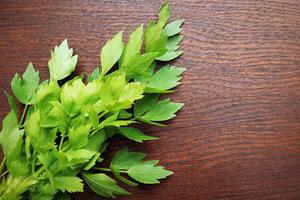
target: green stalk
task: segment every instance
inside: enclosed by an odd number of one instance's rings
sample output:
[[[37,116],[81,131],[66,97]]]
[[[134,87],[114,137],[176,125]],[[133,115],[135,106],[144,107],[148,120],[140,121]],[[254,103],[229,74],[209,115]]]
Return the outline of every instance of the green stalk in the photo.
[[[6,175],[9,171],[7,170],[0,175],[0,179]]]
[[[111,172],[113,171],[109,168],[93,167],[92,169],[106,172]],[[121,173],[127,173],[127,171],[123,170],[118,171]]]
[[[60,151],[62,148],[65,135],[65,133],[62,133],[60,142],[58,150]]]
[[[5,155],[1,163],[0,168],[0,175],[2,173],[5,165],[6,159]]]
[[[25,115],[27,111],[29,105],[27,104],[25,105],[20,121],[19,126],[20,128],[23,123],[23,121],[25,117]]]

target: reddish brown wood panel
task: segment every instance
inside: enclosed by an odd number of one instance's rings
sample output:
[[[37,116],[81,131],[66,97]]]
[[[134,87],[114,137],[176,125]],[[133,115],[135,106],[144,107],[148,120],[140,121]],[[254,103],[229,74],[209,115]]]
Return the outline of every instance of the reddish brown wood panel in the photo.
[[[186,105],[177,118],[169,122],[168,127],[162,128],[144,126],[145,132],[160,137],[158,141],[147,142],[141,145],[119,138],[114,139],[106,157],[111,158],[112,153],[127,144],[131,149],[148,152],[149,158],[160,159],[162,164],[176,173],[158,186],[142,186],[130,190],[133,196],[117,198],[124,200],[156,200],[161,199],[180,200],[185,199],[202,200],[300,200],[300,0],[170,0],[173,19],[185,18],[183,33],[185,38],[182,44],[183,56],[175,61],[174,65],[188,67],[177,93],[172,96],[173,100],[184,102]],[[0,0],[0,67],[1,89],[10,91],[10,81],[15,72],[23,72],[28,62],[32,61],[40,71],[43,78],[48,77],[47,64],[50,49],[56,44],[66,38],[79,56],[79,66],[76,73],[91,72],[94,66],[98,64],[98,51],[105,41],[119,31],[124,29],[127,37],[129,31],[141,23],[154,19],[162,1],[154,0],[116,0],[32,1],[13,1]],[[0,95],[0,114],[1,120],[9,110],[4,93]],[[87,189],[86,193],[73,195],[73,199],[101,199]]]

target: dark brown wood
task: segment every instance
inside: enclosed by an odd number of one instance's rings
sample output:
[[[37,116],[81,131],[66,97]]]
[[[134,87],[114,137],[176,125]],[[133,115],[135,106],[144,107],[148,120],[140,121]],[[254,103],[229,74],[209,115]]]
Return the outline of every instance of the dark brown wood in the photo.
[[[183,56],[175,61],[174,65],[187,67],[182,83],[177,92],[172,95],[173,100],[186,103],[184,109],[179,113],[177,118],[168,122],[169,127],[161,128],[144,125],[144,132],[160,137],[160,140],[137,144],[128,141],[120,137],[113,140],[106,157],[110,159],[113,152],[126,145],[135,150],[146,151],[151,159],[160,159],[162,164],[176,173],[158,186],[143,186],[132,189],[128,188],[134,195],[127,197],[121,197],[117,199],[148,200],[168,199],[173,200],[191,199],[199,200],[300,200],[300,0],[170,0],[173,15],[171,19],[184,18],[185,22],[183,32],[185,38],[182,44]],[[30,60],[40,71],[43,79],[48,76],[47,65],[51,48],[66,38],[79,56],[79,66],[76,73],[89,72],[98,64],[98,51],[105,41],[119,31],[124,30],[126,34],[141,23],[154,19],[162,1],[148,0],[24,1],[13,1],[0,0],[0,67],[1,89],[10,91],[10,81],[15,72],[22,73]],[[1,120],[9,110],[4,93],[0,97],[0,114]],[[86,193],[73,195],[73,199],[101,199],[87,189]]]

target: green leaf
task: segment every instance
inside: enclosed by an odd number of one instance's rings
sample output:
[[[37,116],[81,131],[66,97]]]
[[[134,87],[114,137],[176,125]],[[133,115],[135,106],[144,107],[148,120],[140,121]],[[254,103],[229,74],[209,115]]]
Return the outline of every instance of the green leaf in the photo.
[[[37,151],[38,150],[47,150],[55,148],[55,144],[56,134],[57,129],[50,129],[42,128],[40,124],[40,114],[39,110],[34,110],[36,111],[32,111],[32,112],[27,120],[26,119],[25,126],[25,131],[26,135],[30,138],[31,143]]]
[[[145,153],[135,152],[128,152],[128,148],[124,148],[116,153],[111,163],[111,166],[113,166],[119,169],[120,170],[128,170],[129,168],[138,164],[144,159],[146,155]]]
[[[53,101],[54,102],[51,102],[52,109],[47,112],[42,113],[40,117],[41,117],[40,122],[41,127],[48,128],[54,127],[65,126],[66,121],[68,121],[68,117],[63,108],[63,107],[59,101]]]
[[[28,176],[29,172],[29,168],[25,160],[21,158],[16,158],[14,159],[7,159],[7,168],[9,172],[10,175],[16,177]]]
[[[56,158],[53,152],[51,151],[42,151],[41,153],[40,151],[38,157],[40,161],[46,168],[56,160]]]
[[[7,178],[2,180],[0,187],[1,200],[17,200],[22,199],[22,194],[28,190],[37,183],[37,180],[33,178],[24,177],[20,177],[8,176]]]
[[[179,44],[180,44],[183,38],[183,36],[181,35],[176,35],[168,38],[167,46],[166,46],[169,51],[175,51],[179,48]]]
[[[5,91],[5,94],[7,98],[9,104],[11,108],[15,113],[17,115],[18,114],[17,109],[16,101],[15,101],[14,97],[13,97],[8,93]]]
[[[51,51],[51,58],[48,63],[50,74],[50,78],[54,80],[60,80],[65,78],[69,76],[75,69],[77,63],[78,57],[77,55],[72,56],[73,54],[73,49],[68,47],[67,39],[65,39],[59,46],[55,46],[54,51]]]
[[[144,134],[139,130],[135,128],[129,127],[120,127],[119,129],[121,134],[126,137],[137,142],[140,142],[141,143],[146,140],[154,140],[158,139],[158,138],[150,136]]]
[[[172,66],[167,65],[159,69],[151,78],[147,83],[146,92],[155,93],[160,93],[166,91],[175,87],[180,84],[181,76],[182,74],[185,70],[185,68],[180,68]]]
[[[108,79],[103,83],[101,88],[100,91],[100,95],[102,102],[101,101],[103,108],[107,111],[117,111],[123,109],[127,109],[131,107],[134,101],[142,98],[143,96],[144,87],[141,83],[137,82],[126,83],[125,74],[120,74],[122,75],[115,76]]]
[[[158,24],[160,24],[164,26],[167,22],[169,18],[170,14],[170,10],[168,2],[166,2],[161,6],[158,16],[159,17]]]
[[[146,123],[148,123],[156,125],[160,125],[153,122],[154,121],[163,121],[168,120],[175,117],[176,116],[175,114],[178,110],[182,108],[183,104],[181,103],[176,103],[170,102],[170,99],[166,99],[159,101],[157,101],[157,96],[153,95],[150,95],[145,98],[137,102],[135,106],[134,112],[137,119]]]
[[[77,127],[71,127],[68,133],[70,143],[74,148],[78,149],[83,147],[87,145],[88,141],[89,132],[91,128],[91,126],[92,125],[88,124],[86,125],[85,125]]]
[[[91,82],[96,79],[100,76],[100,68],[97,66],[93,71],[88,77],[88,82]]]
[[[151,65],[159,53],[157,52],[150,52],[152,53],[139,54],[135,54],[135,55],[131,57],[130,63],[127,65],[123,65],[121,68],[121,70],[125,72],[128,77],[134,76],[140,74],[145,74],[147,70]]]
[[[152,94],[148,94],[142,99],[136,102],[134,108],[134,116],[137,117],[141,116],[146,112],[152,109],[156,104],[158,100],[159,96],[160,95]]]
[[[90,170],[96,163],[99,158],[100,154],[101,153],[96,153],[93,157],[83,168],[85,170]]]
[[[85,86],[81,79],[80,78],[76,78],[66,83],[62,88],[60,95],[61,102],[63,106],[65,111],[71,116],[75,116],[80,112],[81,106],[79,105],[81,101],[82,95],[84,91]]]
[[[103,46],[102,51],[101,49],[100,57],[102,69],[101,74],[103,76],[108,72],[119,59],[121,56],[123,51],[124,45],[122,41],[122,37],[123,33],[122,31],[117,34]]]
[[[179,19],[179,20],[174,21],[166,25],[163,31],[170,37],[175,35],[179,33],[181,30],[180,28],[182,24],[184,21],[183,19]]]
[[[168,38],[168,36],[163,32],[163,28],[169,19],[170,11],[168,3],[164,3],[161,8],[159,14],[159,18],[157,24],[153,23],[155,22],[150,22],[146,29],[145,34],[145,51],[146,53],[153,52],[159,52],[159,56],[163,55],[166,51],[166,46]]]
[[[176,103],[170,102],[170,99],[165,99],[161,101],[158,101],[156,105],[150,110],[143,115],[144,116],[138,117],[140,118],[151,121],[163,121],[168,120],[175,117],[177,115],[173,114],[175,113],[180,109],[182,108],[183,104],[181,103]]]
[[[164,168],[160,166],[155,165],[159,162],[155,160],[149,161],[141,161],[145,158],[146,154],[137,152],[128,152],[128,148],[125,148],[118,152],[117,152],[112,161],[110,167],[114,174],[121,180],[125,182],[125,183],[129,181],[129,180],[123,178],[119,175],[120,170],[127,170],[128,175],[134,179],[142,183],[147,184],[152,184],[159,183],[158,179],[166,178],[168,176],[172,174],[172,172],[164,169]],[[132,183],[131,181],[130,184]]]
[[[133,116],[134,115],[130,113],[125,110],[120,110],[118,117],[118,119],[127,119]]]
[[[83,192],[83,184],[81,179],[77,177],[59,176],[53,178],[54,182],[54,186],[63,192],[65,192],[66,191],[71,193],[76,192]]]
[[[11,86],[14,94],[16,97],[21,103],[30,105],[35,103],[36,99],[36,91],[38,87],[39,83],[39,72],[35,70],[31,62],[29,64],[26,70],[22,76],[22,78],[17,74],[15,74],[15,75],[11,82]]]
[[[167,51],[165,54],[157,58],[156,60],[163,61],[169,61],[174,59],[180,56],[183,52],[184,51]]]
[[[42,108],[42,111],[46,113],[47,112],[53,107],[51,104],[53,101],[57,101],[59,98],[60,92],[60,88],[57,82],[55,81],[50,81],[48,84],[48,80],[47,82],[42,83],[39,88],[38,88],[36,97],[37,101],[36,102],[39,108]]]
[[[165,167],[158,166],[154,166],[159,162],[154,160],[153,161],[149,161],[143,162],[129,168],[128,173],[129,176],[134,179],[142,183],[147,184],[155,184],[160,183],[158,179],[162,179],[165,178],[170,175],[174,173],[170,171],[163,168]]]
[[[97,152],[88,150],[86,149],[79,149],[75,150],[70,150],[66,152],[58,152],[57,156],[62,164],[67,167],[73,167],[79,164],[84,164],[90,161]]]
[[[88,143],[86,147],[85,147],[87,150],[99,152],[101,148],[101,146],[104,142],[106,137],[105,138],[105,133],[103,129],[101,129],[92,136],[90,138],[88,141]]]
[[[133,63],[132,61],[133,59],[131,58],[138,54],[140,54],[141,46],[142,48],[143,36],[143,24],[141,24],[136,30],[131,33],[129,39],[128,43],[125,48],[121,59],[121,68],[124,68],[124,66],[128,66]]]
[[[4,119],[2,123],[2,127],[3,127],[0,134],[0,142],[5,156],[7,157],[8,161],[11,160],[19,159],[21,155],[21,149],[23,141],[22,140],[24,130],[19,130],[18,125],[17,117],[14,111],[11,111]]]
[[[100,196],[109,197],[115,198],[115,195],[129,195],[130,193],[118,186],[115,181],[105,174],[101,173],[93,174],[87,173],[83,173],[83,177],[85,181],[94,192]]]

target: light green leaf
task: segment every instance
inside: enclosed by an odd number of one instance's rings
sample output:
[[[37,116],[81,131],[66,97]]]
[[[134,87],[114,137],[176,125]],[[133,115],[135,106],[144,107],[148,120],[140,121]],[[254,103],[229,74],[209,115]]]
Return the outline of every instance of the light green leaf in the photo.
[[[2,180],[2,182],[0,186],[0,189],[1,199],[6,200],[19,200],[22,198],[22,194],[27,191],[30,187],[34,186],[37,182],[37,180],[32,178],[24,177],[19,177],[9,176],[4,180]]]
[[[158,179],[162,179],[165,178],[170,175],[174,173],[170,171],[163,168],[165,167],[159,166],[154,166],[159,162],[154,160],[153,161],[149,161],[143,162],[129,168],[128,173],[129,176],[134,179],[142,183],[147,184],[155,184],[160,183]]]
[[[125,48],[121,59],[121,68],[123,68],[132,64],[132,57],[133,57],[138,54],[140,54],[141,46],[142,48],[143,36],[143,24],[141,24],[136,30],[131,33],[129,39],[128,43]]]
[[[53,178],[54,182],[54,186],[63,192],[65,192],[66,191],[71,193],[76,192],[83,192],[83,184],[81,179],[77,177],[59,176]]]
[[[81,79],[80,78],[76,78],[66,83],[62,88],[62,90],[60,96],[61,102],[63,106],[65,111],[72,117],[77,115],[80,111],[80,105],[79,105],[83,96],[82,94],[83,94],[85,86]]]
[[[54,51],[51,51],[51,58],[48,63],[50,74],[50,78],[54,80],[60,80],[65,78],[71,74],[75,69],[77,63],[78,57],[77,55],[72,56],[73,54],[73,49],[68,47],[67,39],[65,39],[59,46],[55,46]]]
[[[139,130],[135,128],[129,127],[120,127],[119,129],[121,134],[126,137],[137,142],[140,142],[141,143],[146,140],[154,140],[158,139],[158,138],[150,136],[144,134]]]
[[[93,157],[83,168],[85,170],[90,170],[96,163],[99,158],[100,154],[101,153],[96,153]]]
[[[67,123],[68,119],[68,117],[63,108],[62,104],[58,101],[52,101],[51,104],[52,108],[47,112],[42,113],[40,117],[41,117],[40,122],[41,127],[47,128],[63,126]]]
[[[101,196],[114,198],[116,194],[117,195],[129,195],[130,193],[118,186],[115,181],[105,174],[101,173],[93,174],[87,173],[83,173],[84,180],[95,193]]]
[[[157,52],[153,52],[149,53],[141,54],[136,54],[132,56],[129,64],[127,65],[123,65],[121,68],[121,70],[125,72],[128,77],[129,77],[140,74],[145,74],[147,70],[151,65],[159,53]]]
[[[97,152],[84,149],[79,149],[77,150],[70,150],[64,153],[67,159],[68,163],[69,166],[77,164],[84,163],[88,162]]]
[[[161,6],[158,16],[159,17],[158,24],[161,24],[163,26],[166,24],[169,18],[170,14],[170,10],[168,2],[166,2]]]
[[[11,86],[14,94],[21,103],[30,105],[35,103],[36,101],[36,91],[38,87],[39,83],[39,72],[35,70],[31,62],[29,64],[26,70],[22,76],[22,78],[17,74],[15,74],[15,75],[11,82]]]
[[[174,21],[166,25],[163,31],[170,37],[175,35],[179,33],[181,30],[180,28],[182,24],[184,21],[183,19],[179,19],[179,20]]]
[[[135,122],[136,121],[130,120],[117,120],[118,114],[118,112],[115,113],[108,117],[99,124],[98,129],[101,129],[107,126],[117,126],[115,127],[125,126]]]
[[[53,106],[50,104],[54,101],[57,101],[59,98],[60,92],[60,88],[57,82],[55,81],[50,81],[48,84],[48,80],[47,82],[42,83],[39,88],[38,88],[36,97],[37,101],[36,101],[39,108],[41,108],[44,113],[48,112]]]
[[[157,24],[153,23],[155,22],[150,22],[146,29],[145,34],[145,51],[146,53],[153,52],[159,52],[159,56],[163,55],[166,51],[166,46],[168,38],[168,36],[163,32],[163,28],[169,19],[170,11],[168,3],[164,3],[161,8],[159,14],[159,18]]]
[[[122,37],[123,33],[122,31],[117,34],[103,46],[102,51],[101,49],[100,57],[102,69],[101,74],[103,76],[108,72],[119,59],[121,56],[123,51],[124,45],[122,41]]]
[[[36,111],[32,111],[32,112],[27,120],[26,119],[25,126],[25,131],[26,135],[30,138],[31,143],[37,151],[38,150],[47,150],[55,148],[55,143],[57,128],[55,129],[50,129],[42,128],[40,124],[40,114],[39,110],[34,110]]]
[[[100,91],[100,95],[103,107],[106,111],[117,111],[123,109],[127,109],[131,107],[134,101],[142,98],[143,96],[144,87],[141,83],[137,82],[126,83],[125,74],[120,74],[122,75],[115,76],[108,79],[103,83],[101,88]]]
[[[89,132],[91,128],[91,126],[92,125],[88,124],[86,125],[85,125],[77,127],[71,127],[68,133],[70,143],[74,148],[78,149],[83,147],[87,145],[88,141]]]

